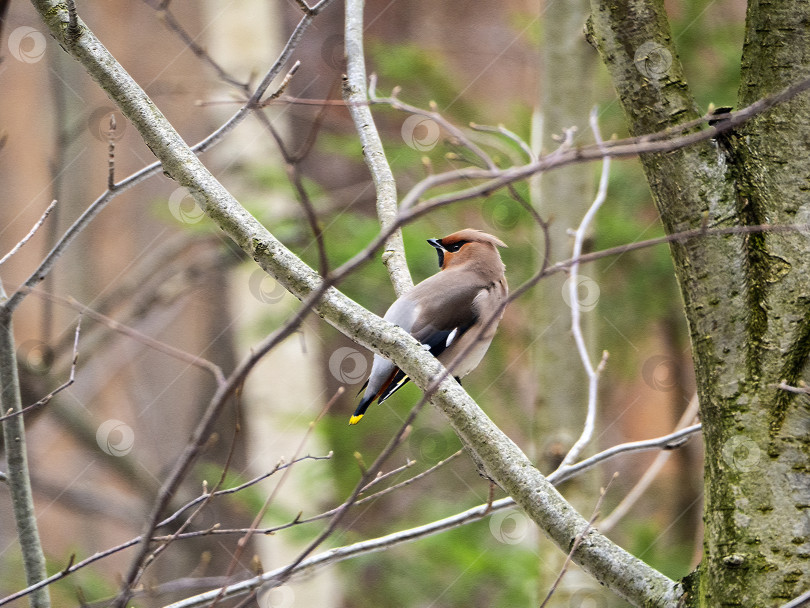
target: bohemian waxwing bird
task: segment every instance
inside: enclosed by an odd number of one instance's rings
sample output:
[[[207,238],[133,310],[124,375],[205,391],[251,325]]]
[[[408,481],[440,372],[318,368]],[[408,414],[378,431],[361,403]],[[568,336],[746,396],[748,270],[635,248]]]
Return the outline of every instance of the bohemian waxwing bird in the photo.
[[[481,361],[493,338],[502,314],[500,307],[508,295],[505,267],[496,248],[507,246],[496,237],[474,229],[465,229],[440,239],[428,239],[428,243],[438,251],[440,272],[424,280],[394,302],[383,318],[407,331],[424,345],[445,366],[454,365],[449,371],[458,380],[473,370]],[[370,404],[377,400],[382,403],[410,379],[389,360],[375,354],[363,397],[350,419],[350,425],[359,422]],[[459,353],[465,353],[459,361],[453,361]]]

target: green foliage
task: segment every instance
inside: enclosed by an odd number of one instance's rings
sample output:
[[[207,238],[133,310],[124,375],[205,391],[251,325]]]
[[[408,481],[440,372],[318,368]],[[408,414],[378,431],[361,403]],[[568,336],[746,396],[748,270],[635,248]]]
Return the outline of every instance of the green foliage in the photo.
[[[630,524],[630,540],[627,546],[628,550],[666,575],[676,580],[687,575],[691,569],[690,564],[693,554],[693,547],[689,544],[673,541],[670,534],[657,523],[650,520],[635,519]]]
[[[50,586],[52,606],[69,606],[80,605],[76,598],[81,598],[86,601],[93,602],[114,597],[118,589],[114,580],[104,576],[90,568],[85,568],[71,574],[68,578],[58,581]],[[86,556],[86,550],[75,548],[76,562]],[[60,564],[64,567],[64,557],[57,560],[48,559],[49,564]],[[49,575],[56,574],[58,567],[49,568]],[[134,602],[132,606],[138,606]]]
[[[373,63],[373,68],[380,77],[381,86],[401,86],[408,100],[433,100],[442,108],[452,106],[454,116],[468,120],[472,118],[471,108],[458,95],[458,86],[455,86],[451,71],[441,55],[411,43],[397,44],[387,40],[376,40],[372,38],[368,40],[367,52]],[[386,94],[380,89],[379,94]]]
[[[717,106],[734,105],[739,76],[740,56],[744,36],[743,21],[729,18],[729,6],[722,6],[706,0],[682,4],[683,13],[680,18],[672,21],[674,39],[692,92],[703,110],[707,109],[709,103],[713,103]],[[738,12],[742,5],[733,7]],[[737,17],[743,17],[740,11]]]
[[[374,585],[349,585],[347,603],[358,608],[391,605],[391,598],[397,598],[397,606],[415,606],[438,605],[449,608],[475,606],[505,607],[530,605],[536,598],[537,556],[529,544],[503,544],[494,538],[489,528],[489,518],[465,527],[421,540],[412,547],[391,549],[382,560],[379,556],[370,556],[357,560],[357,565]],[[442,516],[436,509],[426,509],[420,513],[425,519]]]

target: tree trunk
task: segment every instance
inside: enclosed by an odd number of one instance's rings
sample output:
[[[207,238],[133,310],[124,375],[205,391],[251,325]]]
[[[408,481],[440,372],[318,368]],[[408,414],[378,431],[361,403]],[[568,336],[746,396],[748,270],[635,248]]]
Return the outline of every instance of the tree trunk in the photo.
[[[694,576],[692,603],[701,606],[777,606],[810,588],[810,519],[807,512],[810,496],[807,396],[775,388],[778,383],[798,384],[807,368],[810,334],[808,234],[764,232],[747,235],[707,236],[671,246],[690,328],[706,447],[704,560]],[[810,217],[806,194],[809,176],[807,147],[810,131],[808,99],[805,95],[762,115],[728,136],[674,152],[643,156],[642,161],[663,223],[670,234],[691,228],[806,223]],[[605,6],[594,0],[590,36],[607,65],[634,135],[649,133],[699,117],[699,113],[684,78],[672,43],[662,2],[620,2]],[[742,107],[808,75],[808,6],[787,1],[767,4],[749,3],[739,102]]]
[[[550,276],[536,287],[536,322],[543,334],[535,352],[539,398],[538,436],[545,438],[545,444],[540,455],[542,466],[549,470],[556,468],[581,431],[586,412],[588,380],[574,343],[571,331],[571,309],[564,296],[566,275]],[[565,129],[577,127],[577,140],[588,139],[588,116],[593,103],[592,78],[595,55],[582,38],[582,28],[587,17],[587,2],[567,3],[548,2],[543,13],[543,43],[541,51],[540,110],[542,125],[542,148],[545,154],[561,144],[553,137],[562,135]],[[570,258],[573,243],[569,230],[576,228],[590,205],[594,194],[593,166],[589,164],[575,164],[543,175],[540,179],[538,209],[542,215],[551,219],[548,235],[550,263]],[[590,337],[593,332],[592,318],[585,310],[582,321],[584,334]],[[545,243],[541,241],[537,246],[541,253],[545,251]],[[562,377],[568,378],[571,382],[559,382]]]
[[[534,348],[537,389],[534,436],[542,440],[536,460],[543,471],[555,470],[581,433],[586,414],[588,398],[588,379],[574,342],[571,327],[571,307],[562,294],[567,294],[566,275],[549,276],[535,287],[535,322],[542,335]],[[589,9],[588,0],[561,3],[546,1],[542,8],[542,45],[540,51],[540,117],[543,154],[560,146],[559,138],[567,128],[576,127],[576,141],[589,140],[588,116],[593,104],[593,74],[597,58],[581,34]],[[543,217],[551,219],[547,235],[540,229],[537,250],[544,254],[548,237],[549,263],[570,258],[573,244],[569,231],[577,227],[591,204],[594,194],[594,165],[576,164],[540,176],[537,200],[533,202]],[[575,595],[595,602],[610,593],[600,588],[598,582],[577,571],[564,578],[556,592],[559,605],[570,602]],[[538,582],[539,597],[544,597],[553,584],[566,558],[563,553],[555,550],[546,538],[540,538],[538,550],[543,554]],[[599,479],[595,473],[579,478],[575,486],[566,488],[566,498],[582,512],[587,512],[599,490]],[[586,306],[581,320],[583,332],[590,345],[595,330],[594,313]]]

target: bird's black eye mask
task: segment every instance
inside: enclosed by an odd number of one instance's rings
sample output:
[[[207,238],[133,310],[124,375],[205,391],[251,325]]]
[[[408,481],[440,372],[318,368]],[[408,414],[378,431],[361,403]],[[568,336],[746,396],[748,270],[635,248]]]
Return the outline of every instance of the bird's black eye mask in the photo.
[[[439,269],[443,268],[445,251],[452,253],[458,252],[464,244],[468,243],[470,241],[460,240],[448,245],[444,245],[441,239],[428,239],[427,242],[436,249],[438,256]]]

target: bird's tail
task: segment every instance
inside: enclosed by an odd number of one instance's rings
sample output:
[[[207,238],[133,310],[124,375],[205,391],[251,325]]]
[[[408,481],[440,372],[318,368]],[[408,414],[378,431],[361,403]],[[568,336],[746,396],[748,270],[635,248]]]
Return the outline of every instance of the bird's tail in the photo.
[[[370,404],[378,399],[380,404],[384,401],[405,384],[409,381],[409,377],[396,367],[392,372],[388,379],[384,382],[381,388],[375,393],[370,393],[367,389],[363,398],[358,405],[354,413],[350,419],[350,425],[356,424],[361,420]],[[368,380],[364,386],[368,385]]]
[[[358,405],[354,413],[351,417],[349,423],[350,425],[354,425],[358,423],[363,417],[367,409],[377,396],[376,394],[366,394],[363,398]]]

